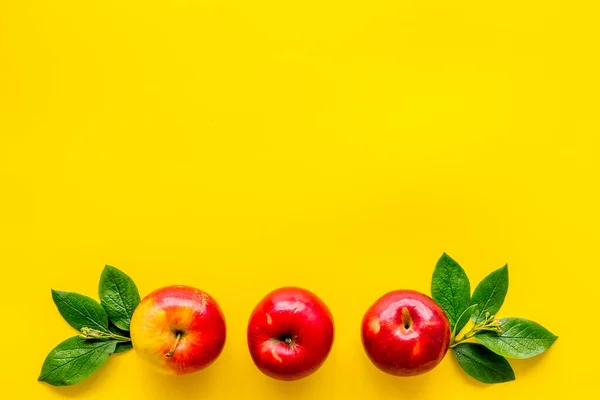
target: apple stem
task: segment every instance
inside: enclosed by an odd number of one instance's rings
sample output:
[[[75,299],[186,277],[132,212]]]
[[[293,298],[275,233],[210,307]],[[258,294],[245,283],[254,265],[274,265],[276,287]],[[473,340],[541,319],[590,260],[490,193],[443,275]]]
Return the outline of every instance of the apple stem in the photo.
[[[459,317],[456,322],[456,324],[452,332],[451,333],[451,342],[454,342],[455,337],[456,339],[456,334],[460,332],[456,332],[456,327],[457,329],[458,324],[462,319],[464,315],[472,309],[478,306],[478,304],[472,304],[472,305],[468,307],[463,311]]]
[[[166,357],[172,357],[174,354],[177,346],[178,346],[182,334],[181,332],[177,332],[177,334],[176,339],[174,344],[168,353],[166,353]]]
[[[401,311],[402,311],[402,323],[405,329],[409,329],[412,325],[412,318],[411,318],[409,310],[405,307],[403,307]]]

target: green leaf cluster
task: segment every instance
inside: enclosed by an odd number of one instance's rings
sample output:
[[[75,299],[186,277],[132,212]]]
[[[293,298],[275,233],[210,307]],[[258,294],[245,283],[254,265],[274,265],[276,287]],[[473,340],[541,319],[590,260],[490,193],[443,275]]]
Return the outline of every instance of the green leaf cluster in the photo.
[[[116,268],[106,265],[101,276],[98,291],[100,302],[78,293],[52,290],[52,298],[59,312],[68,324],[80,332],[80,335],[74,336],[58,344],[46,357],[38,380],[57,386],[71,385],[82,381],[100,368],[108,359],[110,355],[130,350],[132,345],[129,333],[131,318],[140,300],[138,289],[131,278]]]
[[[508,266],[506,265],[492,272],[479,283],[471,296],[469,280],[463,268],[445,252],[437,262],[432,278],[431,293],[433,298],[445,312],[449,320],[452,332],[450,347],[459,364],[467,374],[481,382],[490,384],[510,381],[516,378],[507,358],[521,359],[533,357],[549,349],[556,340],[556,336],[536,322],[521,318],[510,318],[496,319],[495,316],[503,305],[508,289],[509,281]],[[470,319],[474,322],[472,328],[461,336],[459,335]],[[479,343],[468,340],[476,339]]]

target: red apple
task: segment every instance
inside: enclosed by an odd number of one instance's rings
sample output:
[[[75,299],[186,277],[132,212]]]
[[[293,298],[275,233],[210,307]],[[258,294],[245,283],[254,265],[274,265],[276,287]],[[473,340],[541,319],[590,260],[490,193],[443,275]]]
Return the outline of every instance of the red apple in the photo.
[[[373,363],[381,370],[392,375],[403,376],[417,375],[428,371],[437,366],[447,352],[451,333],[448,318],[436,302],[425,294],[410,290],[398,290],[386,294],[376,301],[365,314],[362,324],[362,340],[365,351]]]
[[[226,329],[224,317],[216,301],[208,294],[198,289],[185,286],[169,286],[157,290],[146,296],[137,307],[132,317],[130,331],[133,347],[141,357],[147,360],[158,370],[167,374],[178,375],[194,372],[206,367],[218,357],[224,346],[226,335]]]
[[[323,364],[331,349],[334,337],[334,326],[332,314],[326,305],[315,295],[308,290],[292,287],[285,287],[273,291],[260,301],[252,313],[249,322],[247,336],[248,344],[251,356],[256,366],[264,373],[273,378],[283,380],[295,380],[308,376],[314,372]]]

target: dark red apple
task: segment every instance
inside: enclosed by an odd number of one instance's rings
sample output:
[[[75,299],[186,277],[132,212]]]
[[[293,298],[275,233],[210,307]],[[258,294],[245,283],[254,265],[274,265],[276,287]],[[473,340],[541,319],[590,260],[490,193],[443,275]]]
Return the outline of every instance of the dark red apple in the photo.
[[[323,364],[331,349],[334,337],[334,325],[332,315],[327,306],[315,295],[307,290],[294,287],[285,287],[273,291],[260,301],[252,313],[249,322],[247,336],[248,344],[251,356],[256,366],[264,373],[273,378],[283,380],[295,380],[308,376],[314,372]]]
[[[444,312],[436,302],[425,294],[410,290],[400,290],[387,293],[375,302],[365,314],[362,324],[362,340],[365,351],[375,366],[387,373],[398,376],[409,376],[416,375],[429,371],[439,364],[448,350],[451,332],[449,321]]]

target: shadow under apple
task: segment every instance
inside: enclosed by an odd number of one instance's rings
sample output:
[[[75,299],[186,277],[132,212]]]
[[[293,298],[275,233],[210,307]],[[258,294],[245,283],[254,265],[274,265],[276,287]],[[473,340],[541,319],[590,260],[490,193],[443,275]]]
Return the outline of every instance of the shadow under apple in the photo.
[[[202,399],[211,398],[219,389],[218,374],[224,372],[211,366],[202,370],[189,374],[177,376],[165,375],[155,371],[148,367],[143,368],[140,375],[141,390],[147,399],[161,399],[176,398],[191,399],[195,398]]]
[[[322,387],[327,384],[328,374],[321,368],[307,377],[298,380],[290,381],[284,381],[271,378],[263,374],[257,370],[254,372],[256,375],[255,379],[260,381],[258,386],[263,398],[268,399],[282,399],[291,400],[312,399],[314,400],[322,398]]]
[[[373,389],[373,398],[396,398],[419,397],[425,388],[433,382],[431,376],[433,372],[423,374],[410,377],[400,377],[391,375],[383,372],[373,365],[369,360],[360,363],[363,371],[362,376],[370,381],[369,386]]]

